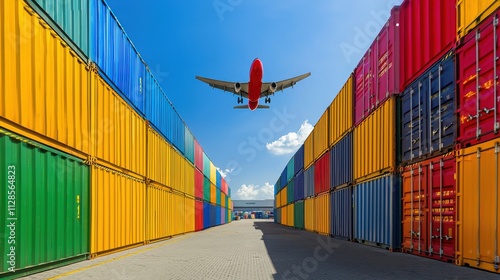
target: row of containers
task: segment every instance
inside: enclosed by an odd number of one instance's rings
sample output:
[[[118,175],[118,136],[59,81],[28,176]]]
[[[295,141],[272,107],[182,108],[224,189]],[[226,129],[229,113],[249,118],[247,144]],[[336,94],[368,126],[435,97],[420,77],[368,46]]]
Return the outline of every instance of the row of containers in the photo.
[[[135,50],[104,1],[91,1],[93,5],[86,6],[85,1],[30,1],[14,0],[0,2],[1,31],[0,58],[5,67],[0,67],[0,167],[0,180],[7,183],[0,196],[1,252],[0,278],[9,279],[115,251],[230,222],[233,208],[228,185],[168,101],[157,83],[151,88],[152,75],[147,79],[139,78],[140,96],[161,96],[161,100],[142,99],[146,104],[170,104],[166,107],[143,111],[134,103],[140,100],[131,98],[124,84],[134,73],[134,67],[128,61]],[[71,36],[87,40],[76,21],[83,18],[74,13],[98,11],[106,24],[94,30],[109,32],[104,38],[115,38],[106,43],[98,43],[94,49],[109,52],[101,62],[85,56]],[[117,80],[99,64],[105,62],[118,71]],[[131,51],[124,56],[121,52],[127,49]]]
[[[317,123],[304,144],[289,161],[275,185],[276,222],[282,224],[355,241],[499,273],[500,264],[499,195],[500,111],[499,51],[500,47],[500,1],[459,1],[456,5],[451,1],[419,1],[405,0],[402,5],[393,8],[389,20],[336,97]],[[449,21],[455,19],[455,14],[460,15],[457,31]]]

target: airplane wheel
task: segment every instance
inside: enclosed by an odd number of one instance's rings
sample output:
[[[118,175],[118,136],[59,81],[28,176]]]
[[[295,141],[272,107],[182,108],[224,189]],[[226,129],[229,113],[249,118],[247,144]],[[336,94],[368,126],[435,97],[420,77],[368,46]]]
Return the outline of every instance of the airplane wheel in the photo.
[[[268,98],[268,103],[271,103],[271,98]]]

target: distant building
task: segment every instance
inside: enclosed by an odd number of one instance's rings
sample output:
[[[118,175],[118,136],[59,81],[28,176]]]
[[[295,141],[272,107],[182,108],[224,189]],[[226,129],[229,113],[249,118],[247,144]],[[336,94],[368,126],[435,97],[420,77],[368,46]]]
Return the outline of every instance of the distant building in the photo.
[[[270,211],[274,211],[274,199],[267,199],[265,200],[233,200],[234,211],[243,212]]]

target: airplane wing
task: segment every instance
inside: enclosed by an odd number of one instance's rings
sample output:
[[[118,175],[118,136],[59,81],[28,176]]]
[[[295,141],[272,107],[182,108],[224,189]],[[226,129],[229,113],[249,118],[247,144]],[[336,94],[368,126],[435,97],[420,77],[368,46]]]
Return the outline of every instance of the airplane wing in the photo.
[[[221,90],[233,93],[234,94],[241,96],[245,98],[248,98],[248,83],[240,83],[240,89],[239,93],[236,92],[235,87],[235,83],[233,82],[229,82],[211,79],[198,76],[196,76],[196,80],[197,79],[208,84],[213,88],[221,89]]]
[[[289,87],[293,87],[296,83],[306,78],[312,74],[310,72],[293,78],[274,83],[276,84],[276,90],[274,91],[281,91]],[[260,97],[267,97],[268,95],[272,95],[273,93],[270,89],[270,88],[273,83],[263,83],[261,88],[261,92]]]

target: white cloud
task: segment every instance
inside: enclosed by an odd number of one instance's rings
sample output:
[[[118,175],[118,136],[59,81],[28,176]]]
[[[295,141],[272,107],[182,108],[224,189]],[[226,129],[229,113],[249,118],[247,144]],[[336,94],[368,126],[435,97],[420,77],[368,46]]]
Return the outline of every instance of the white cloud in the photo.
[[[216,168],[223,178],[227,178],[225,177],[234,171],[234,167],[233,169],[227,169],[223,170],[218,167],[216,167]]]
[[[277,140],[266,144],[266,147],[270,153],[277,155],[283,155],[290,154],[296,151],[304,142],[313,129],[314,128],[306,119],[297,132],[290,132],[287,134],[282,136]]]
[[[267,182],[262,186],[250,184],[248,185],[244,184],[237,190],[235,194],[232,195],[234,200],[235,199],[245,200],[264,199],[273,199],[274,197],[274,185],[272,185]]]

